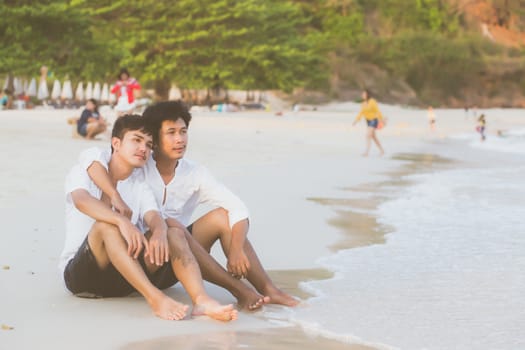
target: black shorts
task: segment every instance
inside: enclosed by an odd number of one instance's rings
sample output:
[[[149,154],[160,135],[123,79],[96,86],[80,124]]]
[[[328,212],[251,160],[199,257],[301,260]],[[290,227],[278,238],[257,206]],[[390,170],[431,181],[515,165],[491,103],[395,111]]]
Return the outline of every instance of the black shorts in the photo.
[[[106,269],[101,269],[98,265],[88,243],[87,237],[73,258],[68,263],[64,271],[64,278],[66,286],[74,295],[85,297],[119,297],[126,296],[136,291],[115,268],[111,263]],[[144,260],[142,251],[138,259],[148,278],[158,289],[165,289],[175,284],[178,280],[174,274],[170,262],[166,263],[153,273],[148,273]]]
[[[87,137],[87,123],[83,124],[79,126],[77,126],[77,131],[80,135],[85,137],[86,135]]]

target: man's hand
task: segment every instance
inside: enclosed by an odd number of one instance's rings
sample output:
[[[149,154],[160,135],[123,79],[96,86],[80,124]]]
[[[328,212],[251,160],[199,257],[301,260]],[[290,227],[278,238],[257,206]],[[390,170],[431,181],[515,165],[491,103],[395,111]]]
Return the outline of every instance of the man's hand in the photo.
[[[160,266],[169,261],[169,248],[166,231],[165,233],[159,234],[153,233],[150,237],[148,245],[150,262],[155,265]]]
[[[128,218],[123,217],[119,222],[118,227],[120,231],[128,246],[128,255],[132,256],[135,259],[137,259],[144,245],[145,251],[144,257],[149,255],[149,250],[148,243],[144,235],[132,224]]]
[[[117,191],[115,191],[115,196],[114,194],[111,198],[111,205],[115,210],[115,211],[128,218],[129,219],[131,219],[133,213],[132,211],[122,199]]]
[[[250,264],[247,257],[242,249],[232,249],[229,254],[227,264],[227,269],[232,275],[234,277],[239,279],[247,277],[248,272],[250,268]]]

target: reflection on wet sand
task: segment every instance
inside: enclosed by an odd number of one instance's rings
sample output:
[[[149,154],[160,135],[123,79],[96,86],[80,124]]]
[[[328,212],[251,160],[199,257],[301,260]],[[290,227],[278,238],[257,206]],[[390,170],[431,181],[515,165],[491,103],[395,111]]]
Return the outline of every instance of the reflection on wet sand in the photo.
[[[317,336],[311,336],[306,334],[299,327],[288,327],[286,328],[273,328],[261,330],[257,332],[240,331],[236,332],[231,331],[215,333],[208,333],[204,336],[200,334],[193,334],[189,335],[159,338],[136,342],[128,344],[120,348],[122,350],[155,350],[159,349],[190,350],[230,350],[242,348],[259,350],[286,350],[290,349],[313,350],[323,349],[324,350],[372,350],[373,348],[361,345],[345,343]]]
[[[319,204],[333,206],[337,216],[328,220],[328,223],[340,229],[345,235],[338,241],[329,248],[335,251],[376,244],[386,243],[385,235],[392,231],[390,227],[385,227],[377,222],[377,218],[372,214],[366,213],[374,210],[388,197],[389,190],[411,185],[414,181],[407,179],[407,175],[447,168],[454,164],[453,160],[432,154],[406,153],[394,154],[391,159],[406,162],[398,169],[384,173],[388,178],[388,180],[365,184],[356,187],[344,188],[345,191],[356,193],[366,193],[370,196],[363,198],[307,198]]]

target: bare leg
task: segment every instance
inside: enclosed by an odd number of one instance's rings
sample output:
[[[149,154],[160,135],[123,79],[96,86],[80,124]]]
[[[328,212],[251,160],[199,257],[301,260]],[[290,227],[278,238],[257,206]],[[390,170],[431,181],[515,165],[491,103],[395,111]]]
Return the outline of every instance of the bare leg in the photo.
[[[117,227],[106,223],[97,222],[93,226],[88,236],[88,241],[91,249],[100,268],[104,269],[111,263],[121,274],[146,300],[156,315],[161,318],[169,320],[179,320],[185,317],[189,306],[177,302],[164,294],[150,282],[141,266],[139,262],[128,255],[126,244]]]
[[[192,300],[194,305],[192,315],[206,315],[212,318],[223,321],[229,321],[237,319],[237,312],[231,304],[227,305],[222,305],[208,295],[205,290],[200,269],[186,239],[185,232],[178,228],[168,228],[168,241],[170,252],[171,265],[175,274],[188,293]]]
[[[258,309],[264,304],[269,302],[269,298],[261,295],[241,281],[231,276],[194,238],[189,232],[185,230],[186,237],[191,250],[198,262],[204,279],[210,282],[226,289],[231,292],[238,301],[238,307],[252,311]]]
[[[365,152],[361,155],[365,157],[367,157],[368,156],[371,145],[371,141],[373,132],[374,132],[374,128],[370,127],[367,127],[366,136],[366,145]]]
[[[92,139],[97,135],[105,131],[106,129],[105,125],[97,122],[92,122],[94,123],[89,123],[87,126],[87,131],[86,138],[88,139]]]
[[[375,143],[379,149],[380,150],[380,154],[381,156],[384,155],[384,151],[377,137],[376,133],[374,129],[372,129],[372,139]]]
[[[219,239],[223,250],[227,257],[232,235],[227,213],[224,209],[220,208],[212,211],[202,217],[193,224],[193,235],[198,242],[209,252],[213,244]],[[265,296],[269,297],[269,303],[278,304],[289,306],[294,306],[298,304],[297,300],[276,287],[262,266],[255,251],[247,238],[246,240],[244,251],[249,260],[251,266],[247,276],[248,281],[255,287],[258,292]]]

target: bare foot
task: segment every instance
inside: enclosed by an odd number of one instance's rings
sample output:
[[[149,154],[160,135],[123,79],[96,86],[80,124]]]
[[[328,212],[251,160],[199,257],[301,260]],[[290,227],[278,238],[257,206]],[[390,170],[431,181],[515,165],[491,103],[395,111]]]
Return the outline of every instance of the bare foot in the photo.
[[[180,320],[184,318],[187,314],[189,306],[178,302],[163,294],[151,302],[150,305],[154,312],[156,316],[166,320]]]
[[[362,153],[361,156],[363,157],[367,157],[368,155],[368,153]]]
[[[266,293],[269,297],[270,298],[269,303],[272,304],[276,304],[293,307],[299,304],[299,300],[290,295],[275,287],[272,287],[268,289],[268,293]]]
[[[232,304],[222,305],[213,299],[207,296],[202,296],[197,298],[195,305],[194,303],[192,315],[197,316],[205,315],[216,320],[223,321],[229,321],[236,320],[238,316],[238,312],[234,308]]]
[[[270,298],[267,296],[263,296],[251,289],[247,289],[249,290],[241,295],[237,296],[238,304],[241,309],[249,311],[255,311],[261,308],[264,304],[268,304],[270,302]]]

